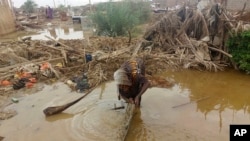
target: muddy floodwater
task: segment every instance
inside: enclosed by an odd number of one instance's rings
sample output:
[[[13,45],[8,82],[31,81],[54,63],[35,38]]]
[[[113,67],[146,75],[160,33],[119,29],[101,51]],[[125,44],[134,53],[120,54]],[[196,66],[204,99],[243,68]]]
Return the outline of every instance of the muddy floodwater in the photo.
[[[173,87],[168,89],[156,88],[149,88],[143,96],[141,108],[136,110],[132,120],[125,140],[128,141],[180,141],[184,140],[197,141],[229,141],[229,124],[250,124],[250,76],[232,70],[215,73],[186,70],[178,72],[167,72],[161,75],[172,79],[176,82]],[[119,133],[124,129],[123,125],[124,109],[118,110],[111,110],[115,104],[118,106],[123,104],[117,100],[116,87],[114,82],[109,82],[102,85],[96,89],[86,97],[60,114],[49,117],[45,117],[42,110],[48,106],[59,105],[66,103],[83,95],[82,93],[71,92],[67,85],[60,83],[56,83],[52,85],[44,85],[39,92],[19,98],[19,102],[8,106],[7,109],[12,109],[16,110],[18,114],[14,117],[8,120],[0,121],[0,136],[5,137],[4,141],[79,141],[114,141],[123,140]]]
[[[82,39],[84,38],[83,33],[83,31],[80,24],[74,24],[73,26],[65,25],[58,26],[56,27],[48,26],[43,30],[41,31],[37,34],[31,35],[33,41],[34,40],[47,40],[49,39],[44,36],[48,36],[52,38],[57,40],[58,39],[66,39],[64,40],[71,39]]]
[[[68,24],[70,25],[65,24],[61,24],[61,25],[54,26],[50,25],[47,25],[42,29],[33,30],[24,32],[25,31],[19,31],[2,36],[1,35],[0,41],[18,40],[18,38],[32,37],[30,38],[33,40],[51,40],[44,36],[47,36],[55,40],[62,39],[66,40],[77,39],[81,39],[85,38],[83,33],[83,29],[81,24]],[[88,32],[85,31],[87,35]]]

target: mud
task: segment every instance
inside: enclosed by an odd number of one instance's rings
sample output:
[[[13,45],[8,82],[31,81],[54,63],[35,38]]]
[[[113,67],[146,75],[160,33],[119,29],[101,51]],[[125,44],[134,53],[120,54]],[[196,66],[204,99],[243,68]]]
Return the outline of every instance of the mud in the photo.
[[[125,113],[124,109],[116,110],[112,110],[115,106],[121,106],[124,104],[117,100],[117,93],[116,86],[112,80],[114,69],[115,71],[124,60],[130,58],[131,50],[115,56],[117,50],[118,54],[121,48],[133,48],[138,43],[137,39],[132,40],[133,47],[128,46],[127,38],[118,38],[118,39],[103,37],[88,36],[85,30],[83,34],[81,25],[75,26],[68,25],[68,23],[60,24],[60,21],[47,21],[37,35],[31,36],[35,41],[20,41],[20,37],[29,37],[34,30],[27,32],[19,32],[3,37],[0,41],[13,41],[12,44],[2,43],[3,48],[13,46],[22,51],[21,47],[29,47],[32,54],[31,59],[39,59],[47,61],[55,58],[62,57],[63,53],[54,48],[55,42],[52,40],[47,42],[41,40],[46,40],[45,35],[55,40],[62,39],[62,43],[70,47],[62,47],[67,51],[67,55],[74,61],[69,63],[67,67],[59,69],[63,76],[75,74],[83,74],[83,59],[85,54],[85,50],[83,55],[83,48],[89,53],[96,53],[102,51],[101,57],[106,59],[90,62],[88,71],[91,84],[100,83],[101,85],[86,97],[60,114],[46,118],[42,111],[47,107],[61,105],[69,102],[82,96],[84,93],[78,93],[74,91],[67,85],[55,79],[49,79],[44,82],[39,82],[31,89],[25,88],[18,91],[11,90],[11,86],[1,89],[0,100],[0,140],[9,141],[57,140],[78,141],[86,140],[90,141],[103,140],[109,140],[114,141],[123,140],[124,131],[127,130],[126,122],[124,119]],[[145,141],[186,140],[225,141],[229,140],[229,124],[246,124],[250,122],[249,117],[250,109],[249,111],[250,100],[249,95],[250,77],[233,70],[222,71],[215,73],[189,70],[177,71],[170,71],[169,67],[172,66],[175,70],[179,70],[177,66],[185,67],[185,62],[181,63],[182,56],[185,50],[180,52],[180,58],[174,59],[172,54],[168,55],[163,52],[149,46],[147,50],[140,50],[141,55],[145,60],[147,68],[147,75],[156,74],[160,76],[176,82],[172,88],[151,88],[143,95],[141,108],[135,110],[135,114],[129,127],[125,141]],[[14,74],[14,68],[1,73],[2,76],[11,78]],[[8,64],[8,52],[5,58],[1,58],[4,64],[11,65],[18,64],[19,58],[15,64]],[[33,52],[35,47],[41,54]],[[18,102],[12,101],[14,97]],[[66,40],[68,39],[78,39],[76,40]],[[93,34],[91,30],[89,34]],[[28,60],[23,60],[24,63]]]
[[[127,141],[144,141],[155,140],[159,141],[170,140],[187,140],[224,141],[229,140],[229,124],[246,124],[250,122],[249,117],[250,112],[249,107],[250,99],[248,94],[250,77],[235,71],[231,70],[216,73],[185,70],[184,71],[174,72],[170,71],[160,75],[176,80],[176,84],[171,88],[167,89],[157,88],[151,88],[143,95],[141,108],[137,109],[131,123],[128,134],[126,138]],[[24,140],[28,141],[35,140],[70,140],[74,141],[89,140],[120,140],[119,134],[124,130],[123,122],[124,110],[111,110],[115,103],[118,107],[121,103],[117,99],[116,87],[114,82],[109,82],[104,84],[95,90],[85,98],[62,113],[51,117],[45,117],[41,111],[48,106],[64,104],[81,96],[83,94],[72,92],[64,83],[56,83],[52,85],[45,85],[40,92],[20,98],[18,103],[15,103],[7,107],[6,110],[16,110],[18,114],[11,118],[0,122],[0,136],[5,137],[3,141],[13,141]],[[197,102],[196,100],[209,96],[209,98]],[[184,104],[183,106],[175,107],[175,106]]]

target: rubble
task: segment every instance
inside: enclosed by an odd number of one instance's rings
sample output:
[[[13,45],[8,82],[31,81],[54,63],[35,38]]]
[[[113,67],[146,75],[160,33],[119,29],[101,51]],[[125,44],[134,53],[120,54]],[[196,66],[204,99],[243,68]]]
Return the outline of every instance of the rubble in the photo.
[[[242,22],[232,23],[229,17],[233,17],[227,13],[218,5],[214,5],[201,11],[184,6],[175,11],[169,11],[163,14],[162,18],[151,26],[144,35],[144,39],[133,39],[129,46],[128,39],[124,37],[111,38],[109,37],[98,37],[94,36],[81,40],[56,40],[46,36],[50,41],[37,41],[26,38],[16,42],[5,42],[1,43],[2,52],[0,56],[7,56],[1,59],[1,63],[0,74],[1,81],[8,80],[13,84],[11,78],[17,71],[20,66],[28,66],[26,65],[40,66],[44,63],[49,63],[48,72],[41,72],[38,68],[35,77],[39,81],[41,76],[49,78],[54,77],[58,79],[66,79],[65,82],[76,75],[83,76],[86,72],[88,80],[89,87],[113,79],[113,72],[126,60],[130,58],[135,48],[139,46],[137,56],[143,58],[146,64],[148,75],[156,74],[164,71],[169,67],[177,69],[182,68],[193,68],[214,71],[222,70],[229,65],[228,58],[233,57],[227,51],[224,43],[228,34]],[[72,71],[77,73],[71,74]],[[61,66],[58,67],[58,62]]]
[[[170,11],[164,15],[161,19],[153,24],[147,31],[144,36],[145,40],[150,43],[151,52],[163,52],[157,57],[163,57],[176,63],[185,68],[192,68],[204,70],[214,71],[223,70],[226,66],[230,66],[230,59],[232,56],[227,51],[227,47],[225,46],[225,42],[230,34],[233,32],[239,32],[248,28],[246,22],[236,20],[232,13],[231,13],[222,7],[218,4],[213,5],[209,5],[201,11],[194,8],[190,8],[185,5],[178,10],[174,11]]]
[[[6,95],[14,92],[14,90],[25,88],[31,88],[39,82],[45,82],[51,79],[65,82],[73,90],[81,92],[107,81],[113,80],[113,72],[118,69],[124,61],[130,59],[134,52],[137,52],[135,56],[143,59],[146,65],[146,75],[149,79],[152,87],[154,86],[166,88],[171,86],[174,83],[164,78],[154,76],[169,69],[175,69],[192,68],[202,70],[217,71],[221,70],[230,65],[230,59],[232,56],[228,53],[225,44],[228,36],[233,32],[239,32],[250,27],[246,21],[237,21],[245,18],[245,12],[241,12],[240,16],[230,12],[217,5],[212,5],[200,11],[183,5],[180,9],[168,11],[155,18],[160,20],[155,21],[145,33],[143,38],[134,38],[129,44],[129,39],[125,37],[116,37],[116,38],[97,36],[91,36],[84,39],[70,40],[56,40],[46,36],[50,41],[34,40],[28,37],[15,41],[0,42],[0,85],[0,91],[1,95]],[[41,24],[41,22],[34,23],[29,21],[25,26],[33,27],[31,26]],[[23,17],[18,17],[18,20],[23,21],[28,19]],[[33,16],[27,20],[39,20]],[[65,14],[61,20],[66,20]]]

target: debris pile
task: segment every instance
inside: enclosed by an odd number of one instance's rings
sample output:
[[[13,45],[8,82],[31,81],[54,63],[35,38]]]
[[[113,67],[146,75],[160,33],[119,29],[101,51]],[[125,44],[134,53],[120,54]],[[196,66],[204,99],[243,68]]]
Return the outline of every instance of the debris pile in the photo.
[[[175,11],[168,11],[147,30],[142,39],[133,39],[129,44],[129,39],[125,37],[115,37],[117,38],[91,36],[81,40],[55,40],[47,36],[48,41],[33,40],[29,38],[22,39],[18,41],[9,41],[0,43],[0,96],[12,92],[17,89],[26,88],[31,88],[38,82],[46,82],[52,79],[60,80],[67,84],[74,90],[81,92],[107,81],[113,80],[113,74],[120,66],[124,61],[130,59],[132,55],[142,58],[146,65],[146,77],[148,77],[152,86],[163,87],[172,87],[172,82],[164,78],[154,77],[154,75],[170,69],[193,68],[203,70],[216,71],[221,70],[230,65],[230,59],[231,55],[227,53],[227,48],[224,43],[232,32],[239,32],[250,27],[246,21],[236,21],[239,19],[244,19],[250,13],[242,12],[240,14],[232,13],[215,4],[201,11],[185,6]]]
[[[176,11],[169,11],[163,14],[162,18],[151,26],[144,35],[144,39],[134,39],[128,45],[128,38],[122,37],[113,38],[107,37],[98,37],[94,36],[81,40],[55,40],[47,36],[50,41],[38,41],[27,39],[16,42],[5,42],[1,43],[1,56],[5,56],[0,59],[1,64],[0,73],[0,80],[3,82],[10,81],[10,84],[19,84],[14,88],[24,87],[28,81],[31,86],[30,77],[40,81],[43,77],[61,79],[67,82],[77,90],[82,91],[87,88],[113,79],[113,73],[125,60],[130,59],[133,52],[137,51],[137,57],[143,58],[146,64],[146,73],[148,76],[162,72],[171,67],[175,69],[184,68],[193,68],[213,71],[222,70],[229,65],[229,59],[231,55],[227,53],[227,49],[224,45],[228,35],[233,31],[238,31],[241,29],[239,24],[246,26],[243,22],[238,22],[232,23],[233,19],[228,19],[233,17],[230,13],[225,11],[217,3],[208,8],[201,11],[184,6]],[[17,82],[10,79],[21,70],[34,75],[27,78],[19,78]],[[82,78],[85,76],[86,80]],[[35,70],[31,66],[36,68]]]
[[[10,50],[8,57],[1,58],[2,66],[0,69],[0,80],[4,82],[8,81],[12,85],[14,89],[18,89],[26,87],[29,88],[33,86],[37,81],[41,82],[52,78],[63,81],[71,86],[75,90],[83,91],[88,88],[113,79],[113,72],[120,67],[121,64],[126,60],[130,58],[135,49],[138,49],[138,57],[144,58],[147,66],[153,69],[148,69],[147,74],[151,75],[165,70],[168,66],[173,65],[167,61],[155,60],[155,54],[149,55],[151,54],[146,55],[148,51],[144,51],[140,49],[142,45],[141,41],[137,39],[133,39],[130,46],[128,43],[128,38],[122,37],[113,38],[105,37],[92,37],[82,40],[61,40],[57,41],[52,39],[48,41],[43,41],[29,40],[13,42],[5,42],[1,43],[1,50]],[[0,89],[3,92],[6,87],[2,86]],[[158,67],[154,66],[158,64]]]
[[[164,58],[167,60],[172,61],[176,63],[185,68],[191,68],[207,70],[213,71],[222,70],[225,66],[229,66],[231,55],[227,53],[227,47],[225,46],[225,42],[230,34],[233,32],[239,32],[246,29],[248,25],[243,21],[236,21],[240,17],[234,15],[222,7],[218,4],[213,4],[215,5],[210,5],[201,11],[195,8],[191,8],[185,5],[178,10],[174,11],[168,11],[168,13],[164,14],[162,18],[151,26],[144,35],[144,39],[148,42],[144,49],[150,48],[151,53],[155,54],[157,51],[158,55],[157,54],[158,58]],[[242,19],[248,12],[244,12],[246,13],[240,16]]]

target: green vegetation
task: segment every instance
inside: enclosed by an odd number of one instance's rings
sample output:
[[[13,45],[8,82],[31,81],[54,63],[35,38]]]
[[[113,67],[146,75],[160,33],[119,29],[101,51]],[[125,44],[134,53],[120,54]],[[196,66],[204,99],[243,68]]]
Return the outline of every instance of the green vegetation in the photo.
[[[62,4],[61,3],[58,7],[59,12],[60,11],[63,11],[67,8]]]
[[[37,4],[32,0],[28,0],[20,7],[27,13],[33,13],[34,12],[36,7],[37,7]]]
[[[57,9],[59,12],[66,12],[68,7],[69,9],[70,7],[71,6],[66,7],[65,5],[61,4],[60,4]]]
[[[131,40],[131,35],[137,25],[141,24],[147,21],[150,17],[150,7],[149,3],[140,1],[124,0],[126,1],[118,2],[113,2],[111,1],[97,5],[95,12],[91,15],[91,18],[93,22],[96,26],[98,35],[102,35],[114,37],[117,36],[126,36],[128,35]]]
[[[239,68],[241,70],[246,71],[249,75],[250,71],[250,31],[243,31],[245,32],[237,33],[236,35],[236,33],[232,36],[231,36],[227,42],[227,45],[229,49],[229,54],[230,52],[233,56],[233,59]]]

